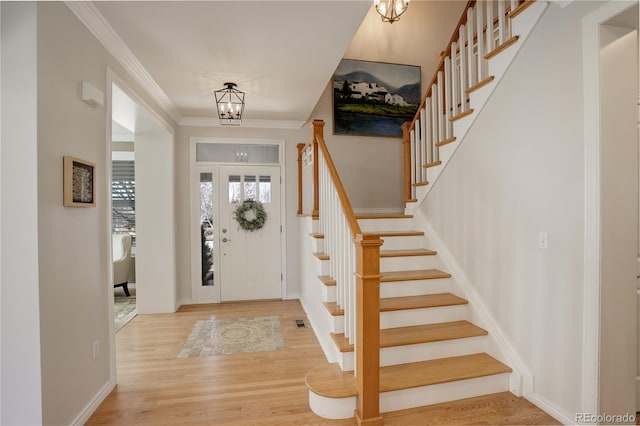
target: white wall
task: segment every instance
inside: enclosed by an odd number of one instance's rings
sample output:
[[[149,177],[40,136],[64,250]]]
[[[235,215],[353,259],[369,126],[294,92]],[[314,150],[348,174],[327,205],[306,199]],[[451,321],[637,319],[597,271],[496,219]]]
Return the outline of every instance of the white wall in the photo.
[[[572,420],[581,407],[583,291],[584,160],[581,33],[582,17],[602,4],[598,2],[574,2],[566,7],[550,6],[464,140],[421,208],[473,284],[489,310],[534,375],[534,393],[528,396],[538,404],[547,404]],[[549,250],[538,249],[537,244],[539,231],[548,232]]]
[[[344,55],[349,59],[395,63],[421,66],[422,95],[433,75],[440,59],[440,53],[446,46],[467,2],[461,1],[413,1],[398,23],[383,23],[374,8],[370,10]],[[401,138],[349,136],[333,135],[332,85],[329,81],[310,118],[325,120],[325,139],[354,209],[366,211],[399,211],[403,210],[403,150]]]
[[[0,219],[0,248],[0,299],[1,303],[0,358],[0,406],[1,410],[0,423],[10,425],[34,425],[42,423],[41,372],[39,307],[37,193],[37,75],[37,9],[35,3],[12,3],[2,2],[1,7],[1,50],[2,56],[1,85],[2,101],[0,160]]]
[[[623,414],[636,412],[637,334],[638,320],[636,286],[638,240],[638,129],[637,125],[638,67],[638,31],[603,25],[600,30],[602,48],[600,53],[601,135],[601,218],[602,222],[601,267],[600,394],[600,410],[609,414]]]
[[[42,403],[44,424],[69,424],[75,421],[82,422],[113,384],[116,377],[110,366],[109,301],[114,291],[107,274],[111,266],[109,244],[107,184],[107,169],[110,165],[110,154],[107,150],[107,114],[104,108],[92,108],[80,100],[81,81],[87,81],[106,93],[108,67],[118,75],[168,122],[172,122],[145,94],[62,2],[38,2],[38,11],[38,127],[38,228],[40,288],[40,336],[42,364]],[[96,163],[96,208],[66,208],[62,206],[62,159],[63,155],[72,155]],[[92,344],[99,341],[100,353],[95,361],[92,357]],[[22,164],[26,156],[19,156],[11,160]]]
[[[137,309],[140,314],[151,313],[172,313],[177,309],[175,272],[174,239],[174,154],[173,135],[165,133],[136,133],[134,146],[136,162],[135,178],[136,182],[136,275]]]

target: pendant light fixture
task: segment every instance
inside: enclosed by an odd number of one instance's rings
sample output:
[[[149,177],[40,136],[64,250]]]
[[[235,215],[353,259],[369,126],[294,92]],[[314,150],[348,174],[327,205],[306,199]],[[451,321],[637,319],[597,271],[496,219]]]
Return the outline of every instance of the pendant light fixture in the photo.
[[[240,126],[244,109],[244,101],[245,93],[237,89],[237,84],[230,82],[226,82],[223,89],[217,90],[214,92],[216,100],[218,116],[221,124],[224,125],[231,125]]]
[[[380,15],[383,22],[387,22],[392,23],[400,19],[400,17],[407,9],[409,4],[409,0],[374,0],[374,3],[376,10]]]

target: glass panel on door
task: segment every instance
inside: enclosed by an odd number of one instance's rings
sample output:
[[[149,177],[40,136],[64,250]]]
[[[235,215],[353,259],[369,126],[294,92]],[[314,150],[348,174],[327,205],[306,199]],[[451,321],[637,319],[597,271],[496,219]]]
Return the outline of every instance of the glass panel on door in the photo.
[[[200,183],[199,187],[200,199],[200,226],[201,242],[200,246],[201,250],[202,267],[201,274],[201,286],[214,286],[214,228],[213,219],[214,197],[214,185],[212,173],[200,173]]]

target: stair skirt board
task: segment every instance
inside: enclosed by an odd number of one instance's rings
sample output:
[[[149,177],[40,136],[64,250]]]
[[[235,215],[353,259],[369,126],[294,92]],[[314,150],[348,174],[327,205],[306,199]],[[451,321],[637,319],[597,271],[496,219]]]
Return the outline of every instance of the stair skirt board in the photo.
[[[380,350],[380,367],[396,365],[430,360],[465,355],[470,355],[486,351],[487,336],[475,336],[448,340],[382,348]],[[338,354],[338,363],[343,371],[353,371],[355,363],[354,352],[343,352]]]
[[[380,412],[382,413],[430,405],[495,393],[509,391],[509,378],[511,373],[503,373],[494,375],[438,384],[380,393]],[[341,419],[352,418],[356,407],[356,397],[336,398],[331,398],[320,396],[309,390],[309,403],[313,412],[322,417],[332,419]]]

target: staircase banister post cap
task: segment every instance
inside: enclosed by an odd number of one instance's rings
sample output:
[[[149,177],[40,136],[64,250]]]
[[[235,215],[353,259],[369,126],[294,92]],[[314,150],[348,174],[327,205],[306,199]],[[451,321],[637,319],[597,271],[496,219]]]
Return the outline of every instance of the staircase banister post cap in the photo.
[[[382,246],[384,242],[378,234],[357,234],[354,240],[354,242],[357,246],[368,247]]]

